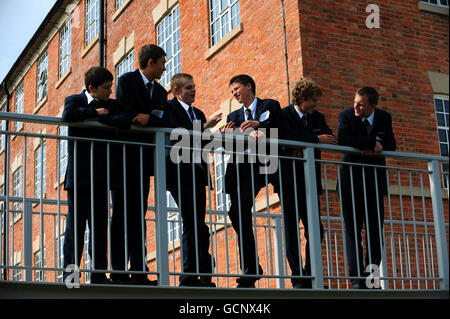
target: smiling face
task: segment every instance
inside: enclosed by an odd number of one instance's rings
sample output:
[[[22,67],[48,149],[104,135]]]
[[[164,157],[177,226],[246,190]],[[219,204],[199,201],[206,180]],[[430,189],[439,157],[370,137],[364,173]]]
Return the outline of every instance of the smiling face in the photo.
[[[376,105],[370,105],[369,101],[367,96],[362,96],[356,93],[353,106],[354,110],[354,113],[356,117],[363,117],[367,118],[368,117],[372,114],[375,109]]]
[[[306,100],[300,102],[298,108],[302,113],[307,114],[312,114],[315,109],[316,109],[317,105],[317,103],[320,97],[316,96],[313,96]]]
[[[183,79],[182,84],[180,87],[175,87],[174,90],[174,95],[180,100],[189,105],[191,105],[195,100],[195,98],[196,90],[194,81],[191,79],[186,79]]]
[[[251,84],[249,83],[246,85],[242,84],[238,82],[235,82],[230,84],[230,89],[233,96],[240,104],[244,104],[246,107],[250,106],[253,101],[255,97],[254,93],[253,92]]]

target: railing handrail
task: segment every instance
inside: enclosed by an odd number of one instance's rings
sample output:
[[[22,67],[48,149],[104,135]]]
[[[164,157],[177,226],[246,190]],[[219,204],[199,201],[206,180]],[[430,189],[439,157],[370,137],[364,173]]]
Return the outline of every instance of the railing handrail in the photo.
[[[0,111],[0,120],[15,121],[44,124],[84,128],[93,128],[110,130],[129,131],[144,133],[154,133],[158,132],[171,133],[173,128],[151,127],[145,127],[133,125],[130,130],[124,130],[112,127],[101,123],[95,120],[91,120],[75,122],[65,122],[59,117],[44,116],[27,114],[20,114],[9,112]],[[266,139],[268,144],[272,143],[276,143],[283,146],[298,147],[303,148],[310,147],[321,150],[342,153],[360,153],[360,151],[352,147],[345,146],[303,142],[281,139],[271,139]],[[384,151],[379,155],[391,158],[408,159],[413,159],[423,161],[431,161],[435,160],[441,162],[448,162],[448,158],[443,156],[418,153],[402,152]],[[219,139],[223,142],[232,139],[238,141],[244,141],[249,138],[246,136],[210,132],[209,134],[211,138]],[[179,131],[180,134],[199,135],[201,132],[183,129]],[[16,133],[18,132],[0,130],[0,133]]]

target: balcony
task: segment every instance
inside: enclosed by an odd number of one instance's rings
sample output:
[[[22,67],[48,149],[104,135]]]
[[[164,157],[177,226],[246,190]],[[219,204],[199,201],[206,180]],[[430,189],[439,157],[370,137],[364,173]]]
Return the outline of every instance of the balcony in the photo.
[[[448,171],[442,171],[442,163],[449,163],[447,158],[422,154],[394,152],[382,152],[388,161],[386,166],[363,166],[357,163],[349,164],[353,168],[385,170],[388,183],[384,204],[382,259],[380,267],[369,277],[361,272],[356,276],[350,276],[346,245],[346,229],[342,213],[342,193],[338,186],[342,153],[355,153],[356,150],[346,147],[304,143],[282,140],[269,140],[275,146],[265,158],[279,166],[281,160],[302,162],[305,168],[305,187],[308,206],[309,241],[311,258],[311,274],[292,275],[286,254],[283,212],[278,195],[269,181],[255,197],[252,210],[253,229],[256,239],[257,260],[264,270],[254,289],[246,288],[235,288],[235,279],[241,275],[239,264],[239,251],[241,246],[228,216],[229,200],[225,194],[224,174],[228,158],[235,152],[219,147],[210,150],[196,149],[210,159],[208,174],[209,186],[206,191],[206,223],[209,233],[209,252],[215,262],[211,278],[217,287],[178,287],[179,276],[184,274],[181,265],[184,252],[181,240],[183,227],[179,208],[173,204],[166,187],[166,154],[169,129],[142,128],[133,127],[134,131],[148,135],[148,143],[135,143],[127,141],[69,137],[58,133],[58,128],[72,127],[112,129],[97,122],[67,123],[58,118],[0,112],[0,121],[23,122],[23,129],[18,132],[0,129],[0,177],[0,208],[2,225],[0,298],[144,298],[232,298],[270,299],[323,298],[448,298]],[[74,259],[80,264],[79,288],[72,288],[62,281],[63,263],[63,237],[65,233],[68,204],[66,192],[63,188],[67,141],[73,141],[74,145],[84,142],[93,145],[103,144],[111,156],[126,158],[126,145],[137,145],[141,154],[141,161],[135,165],[143,170],[142,153],[145,149],[153,149],[155,174],[150,180],[150,192],[146,209],[141,210],[145,225],[142,269],[113,269],[109,252],[107,270],[92,269],[93,262],[88,249]],[[101,285],[90,283],[90,276],[95,273],[118,274],[144,274],[150,279],[159,281],[157,286]],[[213,134],[202,137],[199,132],[180,132],[186,134],[217,141],[225,146],[227,141],[253,143],[244,137]],[[303,157],[281,157],[274,151],[280,145],[303,148]],[[315,162],[321,163],[323,192],[317,205]],[[300,265],[304,263],[306,253],[304,228],[301,222],[298,227],[300,254]],[[107,246],[111,252],[112,199],[108,191]],[[291,289],[291,278],[311,279],[313,289]],[[351,279],[361,279],[382,289],[351,289]],[[85,236],[85,248],[94,246],[94,234],[87,228],[80,236]],[[127,175],[126,163],[122,163],[121,175],[126,181]],[[314,151],[322,150],[322,160],[314,159]],[[367,196],[366,190],[353,190],[354,195]],[[320,240],[319,217],[324,229],[323,241]],[[186,275],[204,275],[197,266],[196,271]],[[179,187],[191,187],[184,184],[177,173]],[[109,157],[104,161],[108,168],[111,164]],[[108,172],[107,185],[109,190],[111,180]],[[92,155],[90,159],[91,169],[94,164]],[[363,247],[370,247],[370,239]],[[128,262],[129,251],[124,259]]]

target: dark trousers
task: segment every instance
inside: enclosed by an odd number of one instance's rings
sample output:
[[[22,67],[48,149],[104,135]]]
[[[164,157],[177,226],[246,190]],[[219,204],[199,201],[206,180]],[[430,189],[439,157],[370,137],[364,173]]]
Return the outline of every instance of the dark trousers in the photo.
[[[254,190],[252,193],[252,185],[251,176],[245,176],[251,173],[247,170],[243,169],[244,165],[240,166],[240,192],[239,192],[236,184],[233,190],[227,189],[227,191],[230,195],[231,205],[228,213],[234,229],[237,235],[240,255],[240,267],[244,275],[262,275],[263,273],[262,267],[259,264],[257,257],[255,245],[255,239],[253,229],[253,218],[252,209],[254,198],[263,186],[261,181],[256,180],[254,184]],[[244,277],[247,282],[254,282],[258,279],[255,277]]]
[[[209,229],[205,223],[205,214],[206,196],[204,180],[205,180],[205,174],[202,168],[196,165],[195,168],[195,183],[194,185],[191,165],[181,165],[185,166],[180,171],[180,193],[178,190],[178,181],[168,181],[168,189],[171,193],[181,212],[183,230],[182,233],[182,271],[188,273],[212,273],[214,261],[209,253],[210,238]],[[198,276],[186,275],[182,275],[179,280],[181,285],[186,280]],[[211,280],[211,276],[201,276],[207,281]],[[198,261],[198,270],[197,267],[197,259]]]
[[[108,192],[106,183],[95,185],[93,192],[94,201],[93,206],[93,221],[91,217],[91,186],[81,187],[77,188],[77,196],[75,199],[74,188],[67,190],[68,200],[68,213],[63,247],[64,259],[64,268],[74,264],[80,266],[84,244],[85,237],[86,223],[90,229],[89,238],[89,246],[87,248],[91,257],[92,264],[92,268],[98,270],[107,270],[107,233],[108,207],[107,203],[108,199]],[[106,277],[104,273],[92,273],[91,280],[94,280]],[[75,250],[77,254],[77,259],[75,263]],[[75,215],[77,224],[75,229]],[[64,278],[69,274],[64,273]],[[75,213],[75,202],[77,207]],[[75,243],[75,233],[77,238]]]
[[[309,237],[307,211],[306,194],[304,185],[298,185],[305,182],[302,178],[299,183],[297,181],[297,194],[296,194],[292,183],[283,183],[283,194],[279,194],[279,197],[282,198],[282,203],[284,223],[283,223],[285,235],[286,254],[291,270],[292,276],[299,276],[300,274],[300,248],[298,235],[300,234],[299,227],[299,221],[302,221],[304,228],[304,234],[306,243],[305,252],[305,265],[302,275],[311,275],[311,270]],[[320,229],[320,240],[322,241],[324,232],[322,223],[319,221]],[[320,219],[320,199],[317,198],[319,210],[319,214],[318,218]],[[291,281],[293,284],[299,280],[298,278],[292,278]],[[297,207],[295,200],[297,196]]]
[[[142,189],[140,174],[136,171],[128,170],[126,180],[126,209],[124,206],[124,192],[123,187],[112,191],[113,213],[111,225],[111,258],[113,270],[128,270],[128,262],[130,262],[130,271],[148,271],[146,259],[146,231],[145,216],[147,209],[147,203],[149,192],[149,176],[143,176]],[[112,274],[112,279],[126,279],[129,275],[119,274]],[[144,279],[148,276],[144,274],[135,275],[134,273],[133,277],[139,279]],[[125,245],[127,248],[127,256],[125,256]]]
[[[343,215],[346,228],[346,245],[348,262],[349,264],[350,276],[366,276],[365,267],[371,264],[378,266],[381,264],[383,241],[384,205],[383,196],[380,191],[377,204],[377,198],[374,187],[369,187],[365,201],[363,191],[354,194],[355,210],[353,210],[352,193],[348,190],[342,190],[342,201]],[[365,226],[365,237],[367,245],[365,259],[362,241],[362,233],[363,223]],[[355,279],[351,283],[357,283],[361,280]]]

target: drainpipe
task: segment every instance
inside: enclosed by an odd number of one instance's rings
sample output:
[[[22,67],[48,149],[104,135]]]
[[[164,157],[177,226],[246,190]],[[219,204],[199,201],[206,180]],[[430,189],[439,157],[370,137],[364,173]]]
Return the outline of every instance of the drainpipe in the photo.
[[[99,66],[104,67],[105,67],[105,63],[104,59],[105,53],[104,47],[105,45],[105,35],[104,37],[105,31],[105,2],[104,0],[100,0],[99,3],[100,8],[99,27]]]
[[[8,179],[8,169],[7,169],[9,153],[9,138],[5,136],[5,144],[4,165],[5,169],[4,174],[4,195],[9,194],[9,183],[7,183]],[[2,232],[3,230],[3,241],[2,245],[3,249],[3,255],[2,259],[4,264],[7,265],[7,253],[8,249],[6,245],[7,245],[7,241],[6,232],[7,223],[6,212],[3,216],[3,221],[2,223],[3,227]],[[7,83],[6,78],[2,83],[2,87],[5,93],[6,97],[6,112],[9,112],[10,108],[10,95],[9,91],[7,87]],[[8,269],[4,268],[3,271],[3,280],[7,280]],[[9,121],[5,120],[6,124],[5,130],[8,131]],[[5,207],[6,211],[7,209],[6,205]]]
[[[286,72],[286,76],[287,80],[286,84],[287,84],[288,101],[288,105],[290,105],[290,86],[289,77],[288,60],[287,41],[286,26],[285,15],[285,11],[284,0],[281,0],[282,8],[283,23],[284,35],[285,54]]]

